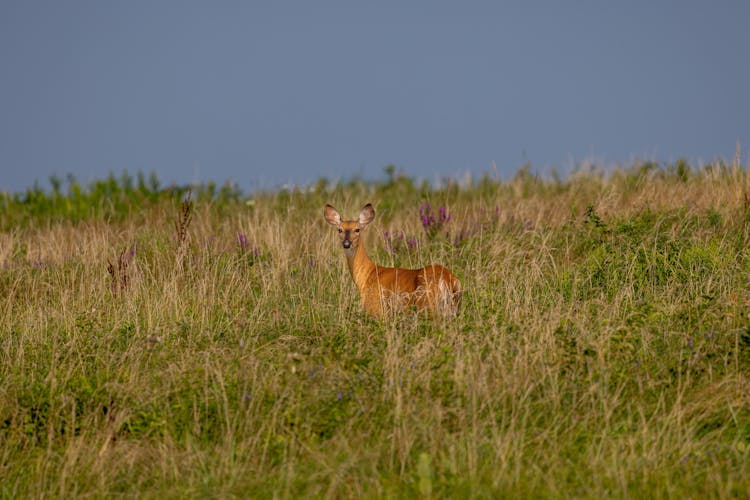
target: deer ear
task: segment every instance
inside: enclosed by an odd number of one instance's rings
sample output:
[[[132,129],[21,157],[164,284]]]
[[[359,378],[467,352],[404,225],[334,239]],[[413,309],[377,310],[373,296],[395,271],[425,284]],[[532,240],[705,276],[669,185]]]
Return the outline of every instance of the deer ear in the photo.
[[[375,216],[375,212],[371,204],[369,202],[362,210],[359,216],[358,222],[363,227],[369,224],[373,220]]]
[[[330,225],[335,226],[339,226],[341,223],[341,219],[340,215],[334,207],[327,203],[324,210],[324,218]]]

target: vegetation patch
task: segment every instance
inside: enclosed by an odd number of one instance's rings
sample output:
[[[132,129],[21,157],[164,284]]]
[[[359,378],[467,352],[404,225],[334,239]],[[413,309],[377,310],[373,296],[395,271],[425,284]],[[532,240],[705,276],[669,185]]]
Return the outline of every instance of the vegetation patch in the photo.
[[[508,182],[487,177],[461,184],[448,180],[437,188],[388,168],[383,182],[321,180],[309,188],[245,194],[232,185],[161,186],[156,176],[123,174],[84,186],[71,177],[50,179],[51,188],[0,196],[0,497],[83,496],[258,497],[739,497],[750,491],[750,252],[750,177],[744,167],[718,162],[698,169],[681,159],[673,165],[639,164],[612,172],[589,171],[545,178],[524,167]],[[330,202],[351,218],[369,201],[379,216],[364,233],[373,262],[416,269],[435,262],[451,268],[465,290],[458,318],[449,321],[406,313],[380,321],[365,315],[338,246],[321,213]]]

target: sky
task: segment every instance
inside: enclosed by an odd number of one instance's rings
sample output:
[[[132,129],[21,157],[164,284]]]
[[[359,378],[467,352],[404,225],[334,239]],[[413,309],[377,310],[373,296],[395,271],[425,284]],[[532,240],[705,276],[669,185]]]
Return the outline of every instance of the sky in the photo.
[[[116,173],[156,172],[162,184],[230,181],[246,191],[310,184],[319,179],[382,178],[385,165],[392,164],[412,177],[429,180],[489,173],[506,179],[527,162],[540,173],[554,168],[562,174],[591,161],[607,167],[643,160],[671,162],[683,157],[695,164],[733,158],[738,142],[746,165],[750,146],[750,2],[742,1],[451,1],[288,1],[98,0],[92,1],[0,0],[0,191],[20,192],[36,182],[49,188],[49,177],[73,175],[84,183]]]

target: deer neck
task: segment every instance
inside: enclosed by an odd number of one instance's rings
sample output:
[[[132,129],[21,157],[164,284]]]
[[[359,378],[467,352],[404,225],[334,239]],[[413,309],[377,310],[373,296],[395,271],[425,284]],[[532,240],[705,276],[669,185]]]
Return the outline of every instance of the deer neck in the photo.
[[[375,266],[367,254],[361,242],[352,252],[345,252],[349,269],[353,279],[361,294],[366,288],[368,279]]]

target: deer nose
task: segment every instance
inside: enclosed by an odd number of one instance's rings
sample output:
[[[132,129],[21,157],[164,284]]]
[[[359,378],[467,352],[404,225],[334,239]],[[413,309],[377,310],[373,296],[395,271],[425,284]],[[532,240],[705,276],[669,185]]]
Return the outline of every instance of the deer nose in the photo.
[[[351,241],[347,239],[345,239],[342,244],[345,249],[349,249],[351,246]]]

